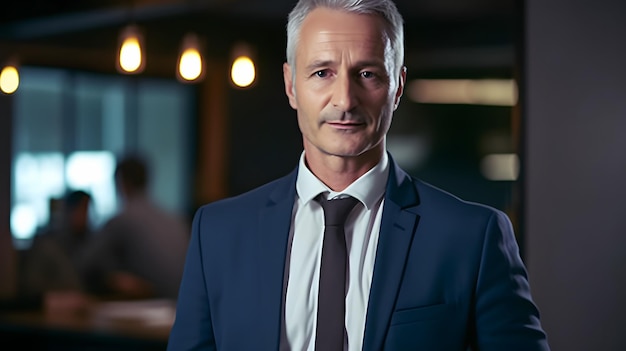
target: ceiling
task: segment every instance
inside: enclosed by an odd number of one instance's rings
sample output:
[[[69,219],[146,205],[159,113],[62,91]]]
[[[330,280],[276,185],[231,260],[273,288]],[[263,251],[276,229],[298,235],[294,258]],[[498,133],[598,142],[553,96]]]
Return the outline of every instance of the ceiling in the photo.
[[[0,21],[4,23],[36,19],[41,19],[70,14],[84,14],[115,9],[129,9],[146,14],[151,11],[156,15],[164,17],[168,15],[168,11],[162,11],[169,9],[169,16],[175,16],[187,12],[200,10],[220,12],[224,14],[243,15],[254,15],[266,18],[279,20],[284,19],[297,0],[138,0],[134,1],[114,0],[25,0],[12,2],[10,8],[4,8],[0,15]],[[431,17],[442,19],[475,18],[509,15],[514,11],[515,0],[395,0],[396,4],[406,18]]]
[[[156,53],[176,52],[181,38],[188,31],[199,32],[215,48],[226,48],[239,38],[254,42],[258,46],[272,48],[284,48],[284,28],[286,16],[297,0],[140,0],[132,1],[110,0],[26,0],[13,2],[11,9],[4,9],[0,14],[0,61],[18,52],[21,62],[34,64],[63,65],[91,69],[103,55],[109,55],[117,45],[117,35],[123,26],[131,22],[140,24],[149,39],[155,41],[151,46]],[[516,0],[395,0],[405,20],[407,62],[417,67],[434,68],[506,68],[512,66],[518,13]],[[277,39],[270,42],[269,37]]]

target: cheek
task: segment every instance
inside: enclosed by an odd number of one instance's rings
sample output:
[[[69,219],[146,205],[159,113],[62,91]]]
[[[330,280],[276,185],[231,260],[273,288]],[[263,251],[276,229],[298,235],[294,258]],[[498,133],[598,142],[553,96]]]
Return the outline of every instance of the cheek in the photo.
[[[314,126],[315,121],[307,114],[307,112],[302,109],[302,105],[300,105],[300,109],[298,109],[297,114],[297,119],[299,128],[302,134],[306,135],[310,135],[312,130],[315,128],[315,124]]]
[[[393,117],[393,113],[394,109],[393,106],[393,102],[385,104],[379,112],[379,117],[377,123],[377,130],[381,133],[386,133],[389,129],[391,125]]]
[[[380,94],[378,95],[370,95],[366,100],[365,98],[367,108],[370,112],[372,116],[378,116],[379,121],[390,117],[390,115],[393,110],[394,103],[393,99],[386,94]]]

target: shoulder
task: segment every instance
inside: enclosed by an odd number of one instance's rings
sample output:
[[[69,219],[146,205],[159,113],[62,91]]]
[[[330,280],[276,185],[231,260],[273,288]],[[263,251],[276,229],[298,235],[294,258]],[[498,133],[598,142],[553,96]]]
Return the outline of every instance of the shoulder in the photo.
[[[288,233],[295,195],[295,177],[289,175],[238,195],[206,204],[200,207],[193,216],[191,241],[199,244],[206,252],[207,257],[220,258],[226,252],[251,252],[258,248],[259,240],[268,235],[282,235],[277,233]]]
[[[198,209],[197,213],[204,212],[208,212],[218,215],[226,215],[232,213],[246,213],[284,201],[292,201],[295,194],[295,178],[297,170],[287,175],[240,194],[205,204]]]
[[[420,198],[420,202],[425,205],[434,207],[436,209],[444,208],[451,211],[467,212],[474,215],[482,214],[483,215],[491,215],[497,213],[502,213],[502,211],[491,206],[478,202],[466,200],[448,191],[442,189],[420,179],[412,178]]]
[[[420,216],[420,223],[428,227],[443,229],[447,229],[453,232],[476,233],[483,233],[491,228],[498,228],[503,231],[512,232],[512,226],[510,218],[505,212],[490,205],[464,199],[454,194],[415,177],[409,176],[418,198],[418,203],[415,209],[416,213]]]
[[[485,204],[466,200],[421,180],[413,178],[413,182],[419,197],[419,203],[415,210],[419,218],[419,224],[418,229],[422,238],[429,241],[430,247],[435,250],[436,245],[458,257],[460,262],[468,262],[461,257],[470,257],[469,260],[475,260],[484,255],[503,254],[507,257],[516,257],[518,253],[517,238],[510,218],[504,211]]]
[[[414,211],[422,217],[440,217],[448,219],[459,220],[467,218],[480,218],[489,217],[495,215],[499,216],[505,213],[489,205],[463,199],[456,195],[408,173],[399,166],[390,155],[391,163],[389,177],[387,185],[387,198],[397,202],[398,205],[402,208],[412,207]]]

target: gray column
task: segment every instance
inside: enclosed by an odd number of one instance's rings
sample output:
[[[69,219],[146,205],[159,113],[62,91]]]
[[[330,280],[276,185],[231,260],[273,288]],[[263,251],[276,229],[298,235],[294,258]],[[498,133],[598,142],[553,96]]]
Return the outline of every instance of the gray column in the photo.
[[[598,350],[623,350],[626,341],[626,0],[526,0],[525,5],[525,61],[523,81],[525,141],[524,169],[525,189],[525,234],[527,258],[534,295],[542,313],[542,318],[553,350],[581,351]]]

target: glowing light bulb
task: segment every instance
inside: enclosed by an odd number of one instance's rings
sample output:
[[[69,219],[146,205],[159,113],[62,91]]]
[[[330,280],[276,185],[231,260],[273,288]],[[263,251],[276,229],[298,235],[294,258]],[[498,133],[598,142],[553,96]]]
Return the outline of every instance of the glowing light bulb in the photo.
[[[246,87],[250,85],[254,82],[255,78],[255,67],[253,61],[249,57],[245,56],[240,56],[233,62],[231,70],[231,78],[234,84],[240,87]]]
[[[143,44],[144,46],[143,36],[139,28],[134,25],[129,25],[121,32],[119,44],[120,42],[117,60],[117,69],[122,73],[140,73],[145,67],[145,59],[143,49],[144,51]]]
[[[14,66],[9,65],[4,67],[0,73],[0,90],[7,94],[12,94],[18,89],[19,85],[19,74],[17,68]]]
[[[185,80],[192,81],[196,79],[201,75],[202,71],[202,59],[200,54],[197,49],[191,48],[187,48],[183,53],[180,58],[179,69],[180,76]]]
[[[133,72],[139,69],[142,61],[141,48],[139,41],[137,37],[130,37],[125,39],[120,50],[120,66],[124,71],[129,72]]]
[[[199,37],[195,33],[191,32],[184,36],[180,50],[177,67],[177,76],[178,80],[185,83],[196,82],[202,80],[204,73],[204,64],[201,52],[201,42]]]

